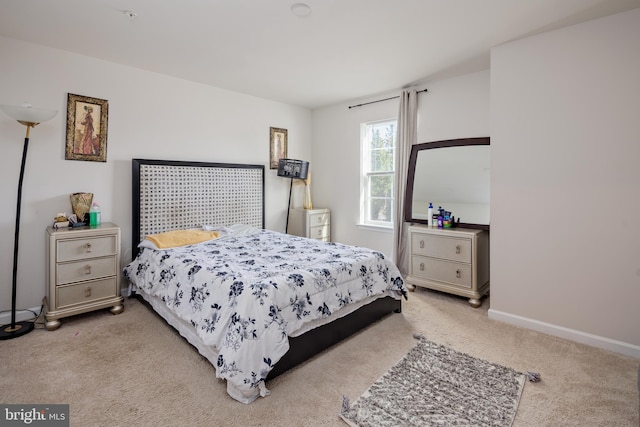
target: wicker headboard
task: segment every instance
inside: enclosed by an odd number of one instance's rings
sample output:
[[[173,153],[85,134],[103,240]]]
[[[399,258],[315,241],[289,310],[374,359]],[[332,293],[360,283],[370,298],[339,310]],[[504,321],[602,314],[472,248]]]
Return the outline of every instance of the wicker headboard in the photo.
[[[226,226],[238,223],[264,228],[265,214],[264,185],[264,165],[234,164],[138,159],[132,159],[132,244],[135,256],[137,252],[137,243],[143,240],[146,235],[179,229],[199,227],[203,225],[222,225]]]

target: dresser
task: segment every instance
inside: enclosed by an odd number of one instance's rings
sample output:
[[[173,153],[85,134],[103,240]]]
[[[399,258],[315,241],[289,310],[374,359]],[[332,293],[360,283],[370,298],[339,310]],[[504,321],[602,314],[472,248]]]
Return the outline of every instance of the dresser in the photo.
[[[289,218],[288,233],[294,235],[320,240],[328,242],[331,241],[330,227],[331,221],[331,214],[329,209],[325,208],[310,209],[292,208],[289,212]]]
[[[46,228],[47,284],[44,305],[47,330],[55,330],[60,327],[60,319],[66,317],[94,310],[110,307],[113,314],[120,314],[124,309],[119,283],[120,271],[121,229],[113,223],[104,223],[94,227],[65,228],[57,229],[50,227]]]
[[[425,226],[414,225],[408,227],[409,233],[410,257],[409,275],[406,280],[409,284],[445,292],[469,298],[469,304],[475,308],[481,306],[481,299],[489,290],[489,231],[459,228],[447,229],[432,228]]]

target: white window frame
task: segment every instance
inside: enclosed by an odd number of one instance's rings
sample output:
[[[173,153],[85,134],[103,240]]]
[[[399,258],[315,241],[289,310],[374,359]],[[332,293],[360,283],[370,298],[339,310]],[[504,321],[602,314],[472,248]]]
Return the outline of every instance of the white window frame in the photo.
[[[397,118],[388,119],[361,123],[360,136],[361,158],[360,169],[361,173],[360,186],[360,225],[391,229],[394,227],[395,170],[396,158]],[[371,152],[370,148],[371,134],[374,126],[384,125],[386,123],[393,124],[395,128],[393,154],[392,170],[383,172],[375,171],[370,171],[371,159]],[[388,216],[388,221],[383,221],[371,219],[372,215],[370,215],[371,188],[370,183],[371,177],[385,175],[391,176],[392,186]]]

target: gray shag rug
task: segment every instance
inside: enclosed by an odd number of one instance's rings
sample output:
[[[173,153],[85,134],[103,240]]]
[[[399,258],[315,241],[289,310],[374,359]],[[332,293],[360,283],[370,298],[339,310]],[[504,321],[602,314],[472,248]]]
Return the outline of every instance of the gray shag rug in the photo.
[[[524,374],[507,367],[481,360],[427,340],[422,336],[415,336],[420,341],[402,360],[383,375],[352,405],[345,396],[340,417],[352,427],[378,426],[512,426],[526,378],[537,382],[540,376],[534,373]]]

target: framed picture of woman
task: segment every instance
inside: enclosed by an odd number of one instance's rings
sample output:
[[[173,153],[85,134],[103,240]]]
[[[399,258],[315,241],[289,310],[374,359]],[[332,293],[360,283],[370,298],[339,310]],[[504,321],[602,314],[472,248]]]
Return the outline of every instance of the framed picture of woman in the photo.
[[[270,169],[278,169],[278,165],[279,159],[287,157],[287,129],[278,128],[270,127]]]
[[[108,101],[69,93],[67,100],[67,118],[65,159],[106,162],[107,150]]]

